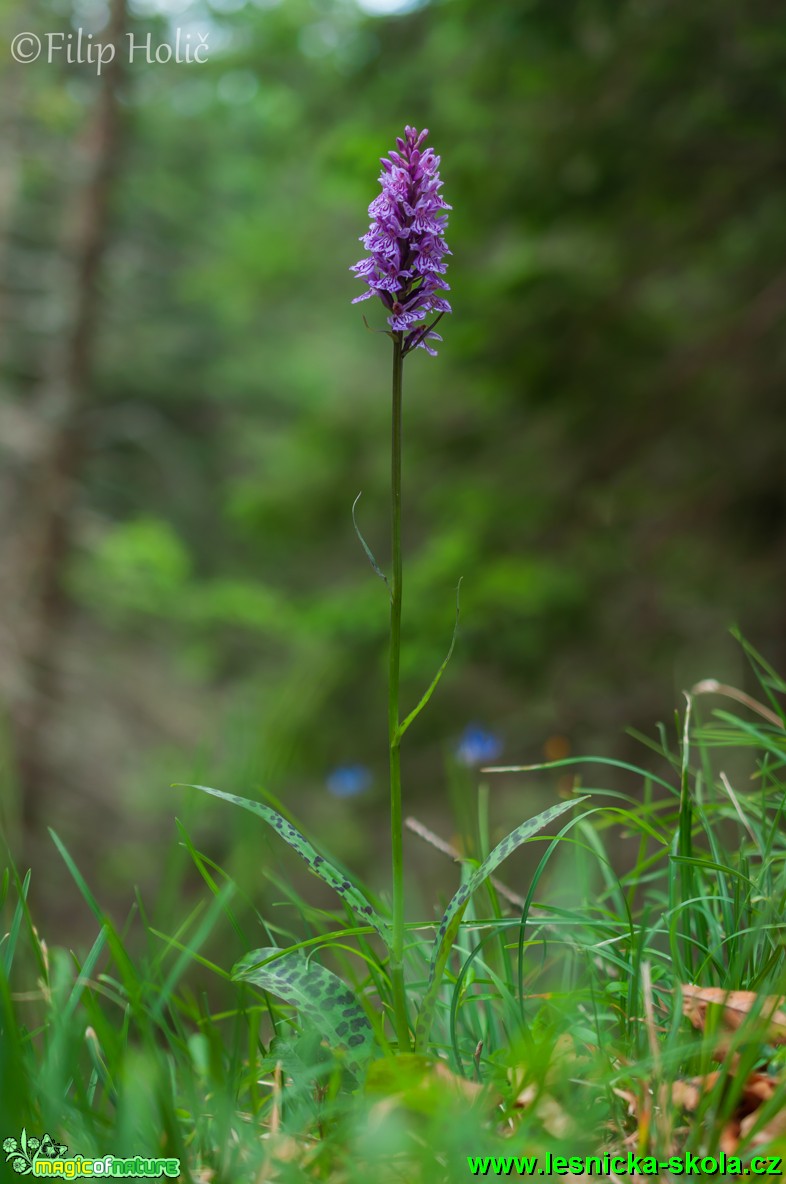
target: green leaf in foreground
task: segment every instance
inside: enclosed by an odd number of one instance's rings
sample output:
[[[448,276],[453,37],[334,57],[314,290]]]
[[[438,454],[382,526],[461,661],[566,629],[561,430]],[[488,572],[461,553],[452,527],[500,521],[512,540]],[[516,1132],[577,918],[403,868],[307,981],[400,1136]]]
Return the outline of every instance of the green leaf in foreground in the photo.
[[[309,961],[301,951],[281,954],[276,947],[254,950],[236,964],[232,973],[234,979],[242,979],[274,994],[296,1008],[320,1030],[334,1048],[347,1049],[349,1065],[355,1065],[373,1055],[377,1048],[369,1020],[351,989],[337,976],[314,961]]]
[[[526,840],[580,802],[586,800],[587,794],[551,807],[513,830],[494,848],[470,878],[460,887],[451,900],[443,916],[433,946],[428,983],[416,1025],[416,1050],[421,1051],[426,1047],[439,991],[442,975],[451,949],[457,935],[461,920],[472,895],[506,858]]]
[[[382,939],[389,945],[389,927],[379,916],[361,891],[323,856],[319,854],[305,836],[278,812],[262,803],[244,798],[202,785],[188,786],[239,806],[261,817],[302,857],[313,873],[336,891],[358,918],[375,929]]]

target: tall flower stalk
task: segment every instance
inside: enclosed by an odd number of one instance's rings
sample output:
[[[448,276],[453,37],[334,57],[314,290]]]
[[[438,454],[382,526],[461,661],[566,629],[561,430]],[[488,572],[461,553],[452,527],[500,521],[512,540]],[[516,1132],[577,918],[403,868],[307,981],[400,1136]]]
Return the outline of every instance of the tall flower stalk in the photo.
[[[382,160],[381,191],[368,208],[373,222],[361,240],[369,253],[351,269],[368,287],[353,303],[378,296],[388,311],[389,334],[393,343],[391,490],[391,526],[392,556],[388,715],[393,911],[390,969],[396,1034],[401,1050],[410,1046],[404,978],[404,914],[403,827],[400,751],[402,733],[399,696],[402,600],[401,483],[403,376],[404,357],[414,349],[422,348],[434,356],[433,342],[442,340],[435,331],[436,323],[452,308],[441,292],[447,289],[445,256],[450,254],[444,237],[449,207],[440,194],[439,159],[430,148],[421,147],[429,132],[406,126],[404,138],[397,138],[397,148]]]

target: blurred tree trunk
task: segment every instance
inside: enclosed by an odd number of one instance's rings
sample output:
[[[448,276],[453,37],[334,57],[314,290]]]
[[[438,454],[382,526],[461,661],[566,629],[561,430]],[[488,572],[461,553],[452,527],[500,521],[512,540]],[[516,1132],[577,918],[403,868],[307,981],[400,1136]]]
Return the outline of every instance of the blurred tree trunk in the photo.
[[[0,143],[2,147],[0,154],[0,258],[5,272],[11,221],[18,188],[19,168],[19,112],[21,108],[19,92],[19,74],[8,69],[0,77]],[[8,293],[3,285],[0,289],[0,328],[8,324]],[[11,27],[10,20],[5,20],[0,29],[5,44],[10,43],[11,37],[6,36]]]
[[[0,73],[0,275],[3,279],[0,283],[0,538],[7,541],[12,536],[15,514],[18,510],[12,465],[6,463],[13,432],[8,411],[12,403],[6,399],[5,380],[7,346],[11,336],[10,321],[11,228],[19,189],[20,125],[22,105],[20,98],[22,72],[7,69]],[[5,563],[0,565],[0,600],[5,610],[0,616],[0,700],[9,699],[13,680],[14,654],[14,628],[8,609],[8,575],[4,571]],[[18,8],[9,6],[0,23],[0,39],[5,46],[23,25],[16,23]],[[12,567],[12,555],[6,550],[7,566]]]
[[[70,608],[64,581],[74,535],[74,521],[86,451],[86,413],[91,406],[93,367],[99,315],[99,274],[108,238],[111,194],[120,138],[121,41],[126,23],[126,0],[111,0],[109,26],[105,38],[118,47],[114,59],[103,70],[94,107],[88,119],[77,181],[66,218],[63,248],[69,267],[64,303],[70,315],[54,350],[41,404],[50,426],[44,455],[34,474],[27,518],[19,535],[24,558],[16,574],[24,597],[22,617],[21,692],[14,711],[14,747],[17,778],[22,798],[21,817],[25,832],[34,829],[43,815],[47,790],[54,780],[53,738],[60,695],[59,667]]]

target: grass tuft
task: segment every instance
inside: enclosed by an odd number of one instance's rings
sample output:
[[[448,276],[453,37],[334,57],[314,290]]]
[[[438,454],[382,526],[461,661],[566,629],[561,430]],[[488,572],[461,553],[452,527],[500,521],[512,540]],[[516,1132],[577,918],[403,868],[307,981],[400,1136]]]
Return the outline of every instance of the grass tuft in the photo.
[[[626,790],[590,787],[519,827],[490,851],[486,798],[480,801],[478,831],[484,857],[463,860],[461,882],[442,915],[407,923],[405,934],[406,1005],[418,1038],[416,1053],[397,1048],[385,906],[305,839],[300,853],[338,893],[344,912],[316,908],[265,867],[266,894],[277,893],[279,907],[254,908],[258,885],[238,885],[179,825],[171,865],[190,859],[203,894],[180,917],[150,914],[139,896],[121,927],[106,914],[59,836],[51,835],[75,889],[95,920],[95,938],[82,954],[49,943],[38,931],[28,905],[31,877],[9,864],[0,884],[0,1097],[8,1139],[48,1135],[81,1156],[168,1156],[180,1159],[183,1180],[233,1184],[238,1180],[363,1179],[454,1180],[481,1173],[481,1157],[612,1154],[738,1156],[743,1164],[786,1140],[786,985],[783,962],[783,918],[786,905],[786,721],[778,699],[784,684],[753,654],[766,703],[705,682],[690,696],[674,730],[651,742],[664,774],[612,761],[629,778]],[[504,883],[502,861],[522,842],[543,844],[543,853],[523,896]],[[574,759],[520,769],[522,782],[549,779],[565,769],[602,771],[603,761]],[[239,803],[261,815],[297,850],[301,833],[275,810],[243,800]],[[410,824],[434,847],[455,858],[451,846],[415,821]],[[570,820],[551,836],[537,833],[573,809]]]

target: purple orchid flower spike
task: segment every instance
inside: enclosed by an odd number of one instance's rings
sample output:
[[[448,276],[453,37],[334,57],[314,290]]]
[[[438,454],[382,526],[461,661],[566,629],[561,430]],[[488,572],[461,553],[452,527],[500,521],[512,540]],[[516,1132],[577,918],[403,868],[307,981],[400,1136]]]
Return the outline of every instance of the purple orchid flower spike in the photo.
[[[382,159],[381,192],[369,206],[372,222],[369,230],[361,239],[369,254],[350,269],[368,285],[368,290],[355,299],[354,304],[378,295],[389,311],[388,323],[393,331],[403,333],[402,356],[418,347],[436,356],[432,342],[442,340],[433,328],[444,314],[453,311],[441,292],[450,288],[444,277],[447,267],[445,256],[451,254],[444,237],[449,206],[439,193],[442,184],[438,170],[440,159],[430,147],[421,147],[429,132],[406,126],[405,138],[397,137],[397,149]],[[439,314],[431,324],[422,323],[434,313]]]

